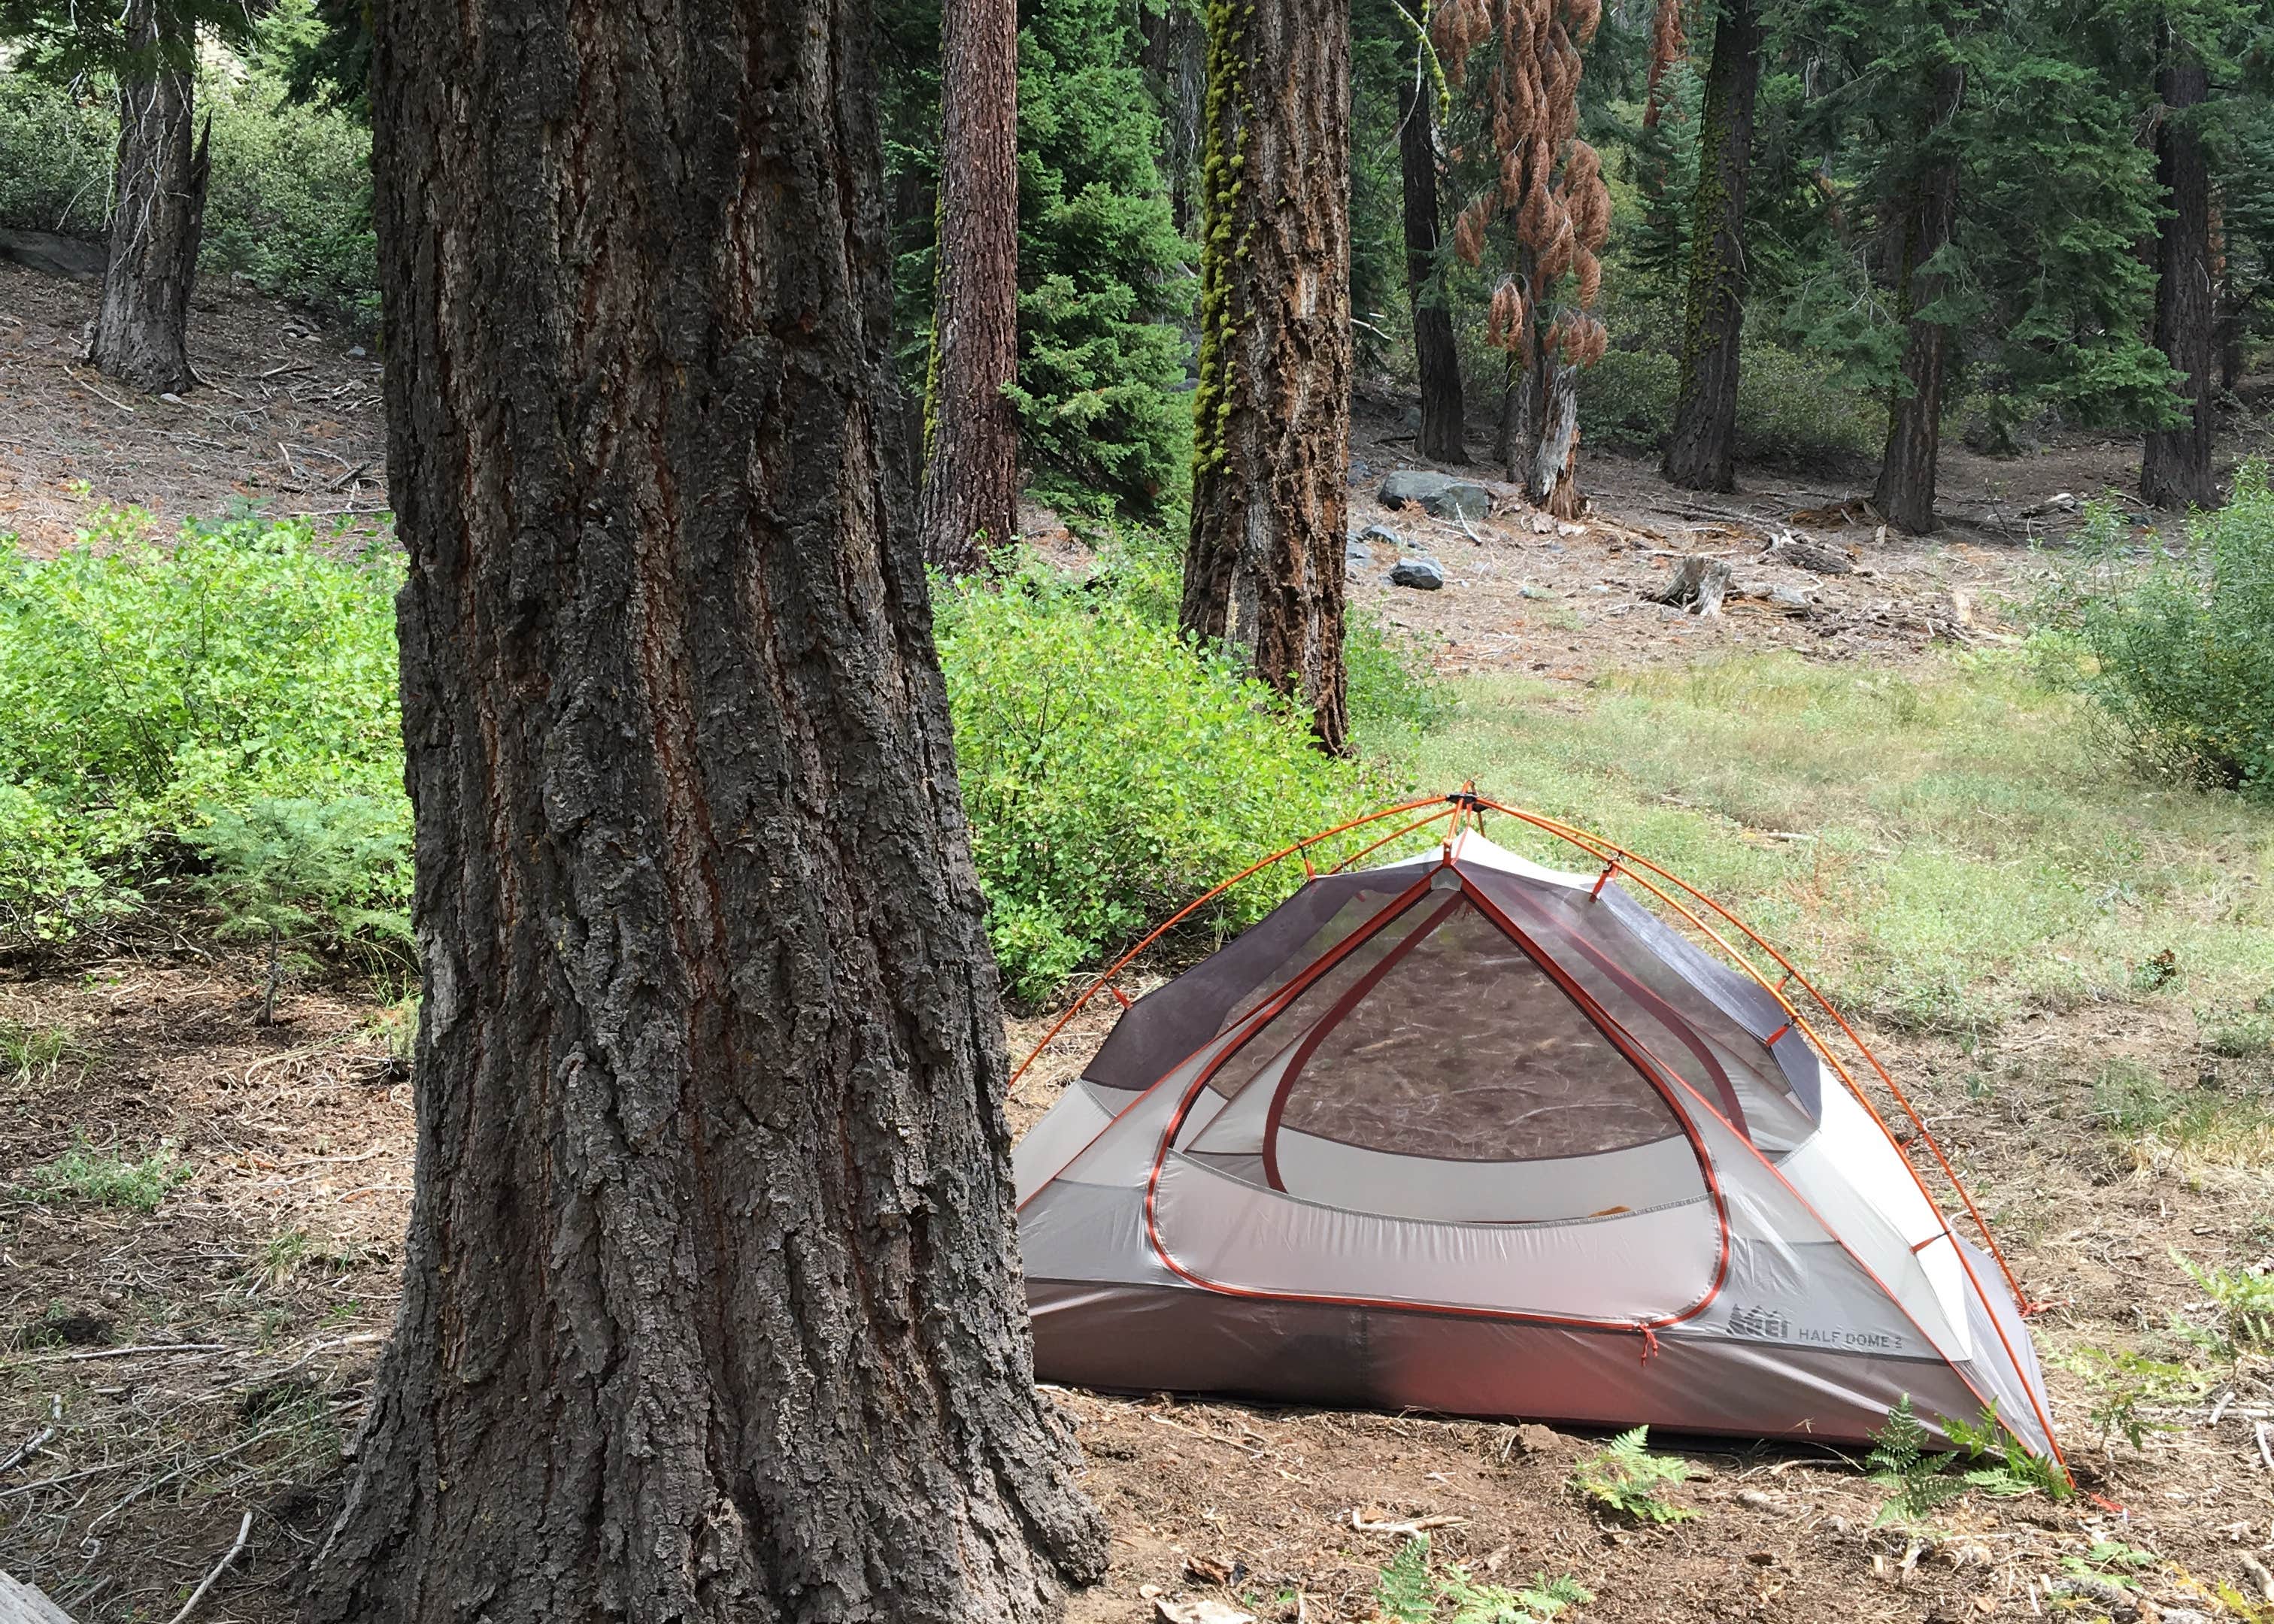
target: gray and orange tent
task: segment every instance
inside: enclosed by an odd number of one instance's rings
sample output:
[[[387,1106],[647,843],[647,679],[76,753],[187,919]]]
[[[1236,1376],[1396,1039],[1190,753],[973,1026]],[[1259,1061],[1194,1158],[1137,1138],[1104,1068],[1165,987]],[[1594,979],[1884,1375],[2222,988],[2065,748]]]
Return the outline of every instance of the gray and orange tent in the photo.
[[[1980,1230],[1978,1245],[1942,1210],[1841,1056],[1861,1056],[1906,1113],[1910,1106],[1846,1022],[1766,944],[1698,891],[1600,838],[1466,792],[1374,815],[1444,823],[1429,851],[1373,867],[1312,871],[1313,838],[1266,862],[1301,855],[1310,876],[1283,905],[1204,960],[1132,1003],[1112,983],[1135,953],[1097,982],[1127,1006],[1091,1061],[1015,1149],[1020,1244],[1041,1378],[1081,1386],[1849,1442],[1864,1440],[1906,1395],[1931,1428],[1990,1410],[2024,1451],[2059,1459],[2022,1297],[1946,1160],[1911,1111],[1912,1135]],[[1546,832],[1587,858],[1584,871],[1562,872],[1518,857],[1484,837],[1487,812]]]

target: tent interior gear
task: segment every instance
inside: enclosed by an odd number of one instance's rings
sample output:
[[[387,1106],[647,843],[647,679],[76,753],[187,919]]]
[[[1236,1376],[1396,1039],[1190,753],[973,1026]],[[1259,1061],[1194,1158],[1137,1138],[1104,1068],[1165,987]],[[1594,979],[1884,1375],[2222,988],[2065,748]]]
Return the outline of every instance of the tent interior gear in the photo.
[[[1864,1440],[1906,1395],[1929,1425],[1994,1417],[2022,1449],[2057,1459],[2038,1365],[2003,1261],[1960,1234],[1815,1026],[1726,942],[1741,926],[1698,892],[1605,842],[1466,793],[1445,799],[1446,838],[1423,855],[1313,877],[1259,924],[1127,1007],[1093,1059],[1014,1152],[1021,1247],[1042,1379],[1108,1389],[1206,1392],[1267,1400],[1848,1442]],[[1562,873],[1514,855],[1482,835],[1487,808],[1557,833],[1602,867]],[[1724,951],[1710,951],[1635,898],[1631,879]]]

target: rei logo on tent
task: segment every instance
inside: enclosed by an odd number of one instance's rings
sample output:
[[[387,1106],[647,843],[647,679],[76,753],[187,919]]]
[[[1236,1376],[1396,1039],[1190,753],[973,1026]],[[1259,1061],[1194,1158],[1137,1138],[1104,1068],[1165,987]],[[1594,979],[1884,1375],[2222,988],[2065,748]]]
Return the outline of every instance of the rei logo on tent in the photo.
[[[1037,1374],[1059,1383],[1627,1425],[1862,1441],[1906,1394],[1924,1414],[1973,1415],[1992,1403],[2022,1449],[2058,1457],[2018,1288],[1923,1124],[1912,1124],[1981,1238],[1962,1237],[1883,1124],[1856,1071],[1909,1106],[1853,1030],[1773,948],[1701,892],[1595,835],[1464,792],[1389,808],[1270,856],[1171,919],[1164,931],[1238,882],[1299,856],[1306,879],[1264,921],[1133,1004],[1112,982],[1162,932],[1137,945],[1067,1012],[1106,989],[1126,1007],[1111,1034],[1014,1154]],[[1549,868],[1485,838],[1485,816],[1585,857],[1584,870]],[[1773,983],[1732,942],[1788,972]]]

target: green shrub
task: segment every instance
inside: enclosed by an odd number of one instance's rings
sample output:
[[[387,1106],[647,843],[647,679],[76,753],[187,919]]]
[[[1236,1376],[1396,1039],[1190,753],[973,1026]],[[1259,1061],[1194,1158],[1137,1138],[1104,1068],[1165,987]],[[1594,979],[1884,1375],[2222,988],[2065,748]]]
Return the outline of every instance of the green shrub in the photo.
[[[1203,656],[1117,598],[1036,569],[1002,583],[942,588],[937,625],[975,861],[991,906],[990,933],[1010,990],[1023,1000],[1043,998],[1076,970],[1138,936],[1175,908],[1270,850],[1353,815],[1363,798],[1359,771],[1312,749],[1306,721],[1226,660]],[[1301,869],[1264,876],[1225,898],[1217,923],[1236,928],[1260,917],[1301,879]]]
[[[1344,650],[1349,718],[1353,734],[1367,745],[1385,742],[1384,733],[1427,731],[1451,715],[1454,701],[1450,685],[1434,673],[1426,649],[1411,635],[1367,608],[1353,606],[1346,612]]]
[[[1876,455],[1886,432],[1883,407],[1862,395],[1830,360],[1766,342],[1744,344],[1741,357],[1736,425],[1737,454],[1745,460],[1804,462]],[[1679,385],[1679,358],[1666,350],[1613,350],[1580,375],[1580,423],[1589,440],[1653,450],[1662,444],[1671,428]]]
[[[1742,353],[1738,390],[1737,430],[1739,455],[1753,460],[1808,462],[1831,458],[1876,457],[1882,449],[1886,430],[1884,407],[1856,388],[1833,361],[1772,344],[1747,344]]]
[[[1585,1498],[1630,1518],[1663,1525],[1694,1519],[1699,1513],[1665,1499],[1660,1490],[1680,1485],[1693,1476],[1689,1463],[1676,1457],[1653,1454],[1646,1448],[1647,1427],[1640,1426],[1615,1435],[1601,1451],[1577,1462],[1570,1483]]]
[[[1571,1608],[1593,1601],[1593,1595],[1570,1575],[1551,1576],[1536,1571],[1530,1586],[1502,1586],[1476,1579],[1465,1564],[1453,1563],[1441,1571],[1432,1571],[1428,1536],[1418,1533],[1410,1538],[1380,1571],[1375,1597],[1379,1620],[1388,1624],[1547,1624]]]
[[[306,19],[307,0],[291,0],[261,24],[261,48],[243,79],[215,74],[205,86],[203,106],[213,116],[212,166],[200,262],[207,274],[237,274],[264,293],[293,301],[361,327],[375,324],[378,306],[376,241],[372,213],[371,134],[365,124],[337,108],[291,102],[276,64],[286,33]]]
[[[2144,564],[2135,563],[2127,525],[2112,507],[2095,503],[2079,533],[2075,558],[2059,568],[2034,606],[2043,650],[2101,707],[2142,762],[2196,782],[2235,786],[2259,797],[2274,797],[2274,500],[2264,463],[2250,463],[2238,472],[2231,503],[2223,510],[2190,520],[2185,552],[2157,545]]]
[[[1614,348],[1580,374],[1577,387],[1581,429],[1591,442],[1622,445],[1651,451],[1660,446],[1669,432],[1680,380],[1677,357],[1662,350],[1626,350]]]
[[[257,797],[242,809],[214,805],[204,825],[185,832],[185,841],[206,859],[212,871],[197,883],[199,894],[222,910],[222,934],[237,937],[328,938],[351,951],[369,969],[409,972],[417,963],[405,902],[412,888],[410,807],[404,797],[352,793],[328,800],[298,797]]]
[[[109,95],[92,91],[74,93],[23,72],[0,72],[0,226],[93,237],[102,236],[108,218],[118,132],[117,107]]]
[[[381,548],[347,555],[320,541],[305,521],[272,523],[252,515],[188,524],[169,545],[151,539],[143,515],[110,514],[53,560],[29,560],[0,537],[0,949],[64,945],[96,921],[135,908],[151,886],[169,883],[180,848],[203,853],[214,870],[197,888],[235,918],[267,908],[266,924],[298,912],[325,921],[321,934],[391,944],[407,893],[409,837],[402,778],[393,598],[402,565]]]

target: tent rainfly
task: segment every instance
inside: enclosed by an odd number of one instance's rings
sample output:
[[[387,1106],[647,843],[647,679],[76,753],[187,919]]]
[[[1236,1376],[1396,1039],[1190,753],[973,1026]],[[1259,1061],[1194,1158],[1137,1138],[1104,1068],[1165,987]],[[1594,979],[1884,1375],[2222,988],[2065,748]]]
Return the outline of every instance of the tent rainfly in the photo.
[[[1728,943],[1737,933],[1773,951],[1702,893],[1599,838],[1465,792],[1374,816],[1437,807],[1447,838],[1426,855],[1314,876],[1274,913],[1203,961],[1128,1006],[1086,1070],[1015,1149],[1020,1234],[1041,1378],[1074,1385],[1833,1441],[1862,1441],[1907,1395],[1930,1428],[1989,1410],[2026,1452],[2059,1458],[2020,1293],[1995,1256],[1959,1234],[1850,1074],[1784,989],[1803,990],[1893,1091],[1894,1081],[1796,971],[1773,984]],[[1560,873],[1510,853],[1480,832],[1487,809],[1549,831],[1586,853],[1600,872]],[[1718,956],[1638,902],[1623,880],[1651,893]],[[1914,1116],[1915,1142],[1950,1170]]]

